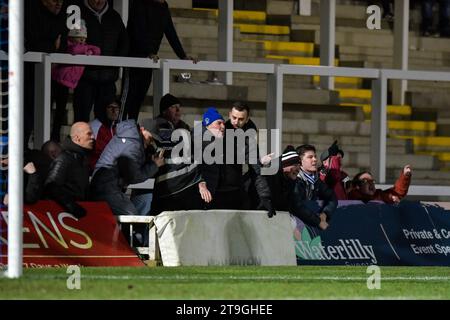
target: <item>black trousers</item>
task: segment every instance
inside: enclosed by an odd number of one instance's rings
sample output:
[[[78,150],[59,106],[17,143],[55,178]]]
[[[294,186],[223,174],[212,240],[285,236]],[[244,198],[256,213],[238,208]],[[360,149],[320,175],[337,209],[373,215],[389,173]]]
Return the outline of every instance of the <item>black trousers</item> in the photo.
[[[238,190],[226,191],[217,191],[214,193],[212,202],[207,205],[205,209],[233,209],[240,210],[244,208],[244,203],[242,195],[242,192],[239,188]]]
[[[126,73],[124,82],[123,86],[122,97],[125,101],[123,113],[122,118],[124,120],[129,119],[133,119],[137,120],[139,115],[140,109],[144,101],[151,83],[152,79],[152,69],[140,68],[129,68]]]
[[[194,210],[200,210],[204,209],[204,202],[201,198],[200,194],[198,190],[198,185],[196,184],[180,192],[167,197],[160,198],[155,193],[152,202],[151,215],[157,215],[164,211]]]
[[[34,128],[34,121],[35,99],[35,67],[35,63],[25,63],[24,70],[24,113],[23,117],[24,123],[24,148],[27,149],[29,140]]]
[[[69,88],[64,86],[60,84],[55,81],[52,81],[52,103],[55,103],[56,107],[53,119],[53,124],[51,134],[51,140],[58,142],[60,141],[60,130],[66,116],[66,107],[68,99],[69,92]]]
[[[74,122],[80,122],[78,121],[89,122],[90,120],[90,115],[93,105],[94,107],[94,114],[96,118],[102,119],[105,112],[106,112],[104,107],[108,100],[115,97],[116,93],[115,81],[101,83],[84,79],[82,77],[74,91],[73,103],[74,113]]]

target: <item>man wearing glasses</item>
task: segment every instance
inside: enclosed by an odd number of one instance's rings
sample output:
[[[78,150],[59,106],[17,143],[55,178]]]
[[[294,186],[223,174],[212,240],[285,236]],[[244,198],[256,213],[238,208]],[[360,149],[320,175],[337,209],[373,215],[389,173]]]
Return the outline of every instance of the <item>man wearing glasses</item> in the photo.
[[[352,182],[352,189],[348,195],[348,200],[360,200],[366,203],[373,200],[377,201],[382,201],[389,204],[399,203],[401,199],[405,197],[407,194],[411,179],[412,170],[410,165],[406,165],[403,169],[400,176],[393,187],[385,190],[380,189],[376,189],[374,180],[371,173],[367,171],[359,172],[354,178]]]

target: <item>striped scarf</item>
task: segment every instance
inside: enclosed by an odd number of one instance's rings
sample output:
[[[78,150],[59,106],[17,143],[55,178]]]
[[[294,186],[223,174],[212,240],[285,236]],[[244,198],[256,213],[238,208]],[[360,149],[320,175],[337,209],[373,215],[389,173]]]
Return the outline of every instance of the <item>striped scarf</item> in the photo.
[[[314,191],[315,187],[315,183],[318,179],[318,174],[314,173],[310,174],[302,170],[301,169],[297,177],[306,182],[306,184],[305,195],[307,200],[313,200]]]
[[[302,170],[299,173],[299,177],[308,182],[309,184],[314,185],[318,178],[318,175],[316,173],[310,174]]]

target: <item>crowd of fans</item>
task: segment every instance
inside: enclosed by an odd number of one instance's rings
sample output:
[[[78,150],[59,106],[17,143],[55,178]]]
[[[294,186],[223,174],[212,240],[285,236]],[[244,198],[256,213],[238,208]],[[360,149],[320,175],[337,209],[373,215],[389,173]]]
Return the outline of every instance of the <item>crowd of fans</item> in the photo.
[[[77,218],[85,217],[87,211],[76,202],[90,200],[107,202],[115,215],[156,215],[165,210],[216,209],[263,209],[272,217],[280,210],[288,211],[308,224],[326,230],[339,200],[380,200],[386,203],[396,203],[406,196],[411,178],[411,166],[405,166],[394,186],[387,190],[376,189],[372,174],[364,170],[352,179],[343,171],[342,164],[344,153],[336,141],[318,157],[314,146],[305,144],[296,147],[288,146],[279,158],[259,154],[257,145],[247,139],[242,146],[235,141],[227,141],[226,130],[247,132],[258,129],[252,120],[249,106],[241,102],[232,103],[226,120],[214,106],[205,110],[199,129],[181,121],[182,102],[176,97],[167,93],[159,103],[160,115],[154,119],[144,119],[138,123],[137,119],[152,77],[150,69],[126,69],[121,101],[117,99],[115,83],[119,75],[119,69],[114,67],[56,65],[52,71],[53,86],[52,95],[57,104],[53,122],[52,140],[44,144],[41,150],[26,150],[24,168],[25,176],[24,191],[26,204],[45,198],[54,200]],[[164,34],[180,59],[198,60],[185,54],[176,32],[165,0],[133,0],[127,30],[118,14],[106,0],[26,0],[25,46],[27,51],[64,52],[75,54],[145,57],[156,60],[161,41]],[[180,162],[172,157],[172,150],[183,140],[173,141],[173,132],[182,128],[192,143],[199,137],[210,136],[209,140],[202,139],[201,151],[212,150],[215,162]],[[33,124],[34,66],[26,66],[25,145],[27,146]],[[59,144],[60,128],[64,119],[69,90],[73,90],[74,123],[67,138]],[[66,6],[73,3],[80,5],[82,21],[79,29],[69,31],[66,26]],[[153,190],[133,190],[130,197],[126,192],[129,185],[143,182],[152,177],[155,182]],[[230,162],[224,150],[213,149],[216,141],[225,141],[234,148],[234,159]],[[279,163],[279,171],[274,175],[262,175],[261,170],[275,161]],[[307,205],[310,200],[323,200],[319,212],[315,212]],[[181,156],[194,159],[194,146],[190,145]],[[255,162],[248,161],[256,148],[257,158]],[[89,123],[92,106],[95,119]],[[246,165],[236,160],[242,154]]]
[[[32,203],[42,198],[53,199],[76,217],[81,218],[86,215],[85,209],[76,202],[81,201],[106,201],[115,215],[156,215],[164,211],[204,209],[258,209],[266,211],[269,217],[276,215],[276,211],[287,211],[303,220],[307,224],[324,230],[328,227],[339,200],[360,200],[364,202],[376,200],[391,204],[397,203],[407,195],[411,177],[411,166],[405,166],[394,186],[386,190],[376,189],[372,175],[366,171],[359,173],[351,180],[342,168],[343,151],[336,141],[320,155],[321,167],[314,145],[287,146],[280,158],[264,157],[258,153],[256,162],[250,162],[252,148],[256,145],[247,138],[243,144],[226,140],[231,138],[228,132],[253,130],[257,129],[250,117],[250,109],[245,103],[239,102],[231,104],[227,122],[215,107],[208,108],[204,113],[201,121],[191,131],[188,125],[180,120],[182,103],[170,93],[161,98],[161,115],[156,119],[147,119],[138,124],[133,118],[118,122],[100,154],[94,152],[96,143],[94,131],[89,123],[77,122],[72,125],[70,135],[60,145],[53,141],[46,142],[41,150],[27,150],[24,169],[26,178],[24,186],[26,203]],[[177,161],[172,150],[188,140],[188,146],[179,157],[195,158],[194,145],[200,132],[201,154],[211,151],[215,161]],[[154,189],[133,193],[129,196],[126,192],[129,185],[143,182],[151,178],[155,180]],[[261,175],[261,169],[275,161],[279,162],[279,171],[274,175]],[[229,149],[213,147],[217,142],[234,147],[234,159],[228,160]],[[173,139],[176,128],[181,126],[190,139]],[[309,202],[322,199],[320,210],[317,212],[310,207]],[[245,175],[243,164],[235,159],[242,154],[249,169]],[[175,117],[168,111],[175,107],[179,116]],[[113,101],[112,107],[118,107]]]

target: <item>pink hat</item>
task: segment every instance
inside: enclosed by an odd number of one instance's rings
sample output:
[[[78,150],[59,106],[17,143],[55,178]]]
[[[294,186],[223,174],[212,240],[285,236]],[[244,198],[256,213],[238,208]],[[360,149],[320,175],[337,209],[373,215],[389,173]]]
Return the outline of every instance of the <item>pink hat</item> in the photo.
[[[84,20],[81,20],[80,23],[80,29],[71,29],[68,34],[68,37],[78,37],[87,38],[87,30],[86,25]]]

